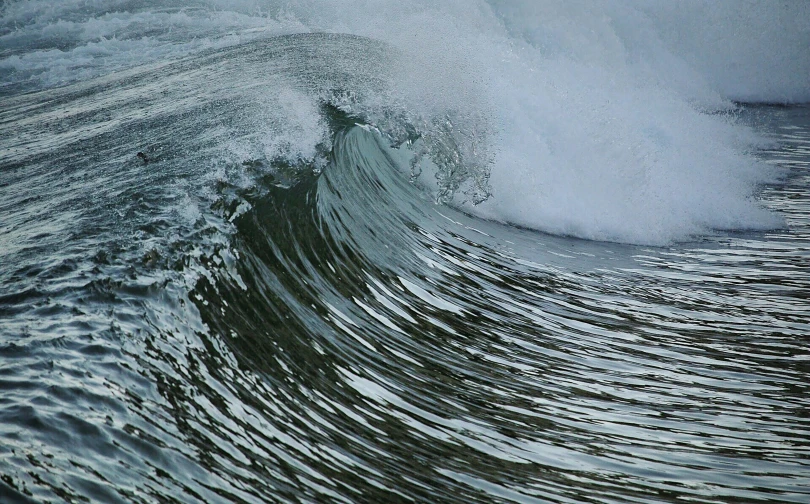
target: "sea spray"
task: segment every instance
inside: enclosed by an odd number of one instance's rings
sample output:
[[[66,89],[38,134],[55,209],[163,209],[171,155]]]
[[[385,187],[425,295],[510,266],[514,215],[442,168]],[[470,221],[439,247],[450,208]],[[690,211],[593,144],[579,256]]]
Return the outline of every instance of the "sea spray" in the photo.
[[[169,2],[159,9],[126,0],[111,4],[11,2],[3,7],[0,62],[1,92],[60,85],[152,61],[176,58],[282,34],[301,32],[349,33],[371,38],[394,49],[387,73],[393,87],[379,95],[360,84],[354,91],[362,99],[350,108],[364,121],[377,125],[401,146],[401,131],[417,129],[423,140],[412,153],[431,157],[435,168],[421,170],[423,187],[432,187],[437,201],[458,205],[480,216],[550,232],[595,239],[661,244],[723,229],[762,229],[780,226],[780,219],[758,208],[757,190],[779,173],[758,162],[755,153],[762,140],[736,121],[734,100],[773,102],[810,101],[810,26],[810,4],[804,2],[734,1],[654,2],[623,0],[596,2],[562,1],[500,1],[384,2],[323,0],[227,2],[204,0],[182,5]],[[225,153],[263,151],[269,156],[309,157],[323,141],[322,119],[302,117],[318,113],[318,96],[297,96],[277,109],[309,128],[306,134],[281,133],[272,116],[254,133],[254,145],[248,148],[230,139],[212,147]],[[267,104],[284,98],[268,88]],[[355,65],[363,66],[365,55],[358,52]]]

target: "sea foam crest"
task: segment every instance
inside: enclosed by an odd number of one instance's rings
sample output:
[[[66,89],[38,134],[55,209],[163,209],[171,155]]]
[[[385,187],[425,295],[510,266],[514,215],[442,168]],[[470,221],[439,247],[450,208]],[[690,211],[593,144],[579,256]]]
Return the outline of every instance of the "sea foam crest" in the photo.
[[[35,1],[5,3],[0,28],[0,77],[3,88],[58,85],[140,63],[165,59],[272,35],[311,31],[347,33],[373,38],[397,49],[401,57],[391,62],[394,92],[385,95],[406,119],[429,127],[453,121],[451,137],[463,154],[461,175],[478,183],[477,195],[492,193],[485,202],[464,196],[456,201],[482,216],[547,231],[588,238],[662,244],[720,228],[767,228],[780,224],[777,218],[761,209],[755,198],[757,186],[774,174],[753,155],[762,139],[734,119],[734,100],[785,103],[810,101],[810,2],[707,0],[682,3],[617,0],[598,2],[567,0],[459,0],[396,2],[391,0],[201,1],[179,6],[174,2],[53,2]],[[321,134],[290,135],[277,142],[267,135],[262,144],[298,156],[309,154]],[[303,114],[318,113],[308,98],[290,101],[283,114],[300,117],[291,107],[301,102]],[[356,109],[368,112],[370,121],[383,120],[382,108],[370,103]],[[454,189],[453,177],[438,186]]]

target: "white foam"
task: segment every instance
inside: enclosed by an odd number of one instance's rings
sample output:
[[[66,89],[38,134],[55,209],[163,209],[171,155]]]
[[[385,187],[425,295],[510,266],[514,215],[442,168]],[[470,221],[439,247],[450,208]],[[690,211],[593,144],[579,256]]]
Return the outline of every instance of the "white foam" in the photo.
[[[319,111],[317,98],[309,95],[282,82],[272,84],[276,92],[272,94],[264,93],[251,99],[251,110],[243,114],[242,120],[250,122],[247,128],[241,124],[241,128],[251,131],[247,134],[231,136],[227,141],[226,149],[231,155],[231,161],[260,160],[274,161],[281,159],[294,164],[300,162],[317,162],[317,145],[329,143],[329,130]]]
[[[757,184],[773,177],[775,173],[749,153],[762,141],[751,131],[734,121],[730,114],[706,114],[734,108],[727,98],[736,98],[710,82],[714,79],[673,51],[659,35],[656,23],[643,12],[616,3],[595,16],[592,3],[544,3],[513,7],[503,14],[511,33],[518,33],[508,49],[516,56],[499,64],[495,84],[490,87],[490,101],[499,112],[501,136],[490,179],[494,197],[472,211],[487,217],[551,232],[593,239],[660,244],[719,229],[762,229],[780,226],[780,218],[763,210],[753,196]],[[807,55],[792,51],[799,67],[807,63]],[[548,25],[526,22],[539,16],[550,20]]]
[[[394,0],[196,1],[191,9],[167,0],[159,7],[132,2],[34,1],[7,3],[0,26],[0,74],[5,84],[29,80],[47,86],[79,80],[138,63],[182,56],[210,47],[222,47],[265,35],[307,31],[346,32],[382,40],[403,53],[393,97],[416,118],[453,116],[459,140],[469,139],[470,147],[462,150],[469,164],[490,164],[493,197],[471,210],[484,216],[547,231],[589,238],[661,244],[719,228],[764,228],[778,225],[778,219],[760,209],[753,196],[757,185],[774,174],[751,155],[761,138],[733,120],[733,101],[810,102],[810,2],[774,2],[770,0],[696,0],[689,2],[634,0],[416,0],[408,3]],[[289,131],[270,125],[250,149],[298,157],[311,156],[324,131],[310,98],[290,95],[277,112],[293,126]]]

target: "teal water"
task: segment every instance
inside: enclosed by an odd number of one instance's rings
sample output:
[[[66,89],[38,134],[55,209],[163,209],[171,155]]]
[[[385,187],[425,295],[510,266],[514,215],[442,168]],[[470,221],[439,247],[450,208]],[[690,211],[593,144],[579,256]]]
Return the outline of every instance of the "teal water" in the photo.
[[[488,189],[497,204],[500,151],[490,149],[492,119],[451,108],[438,117],[413,109],[398,85],[401,51],[363,36],[297,34],[228,45],[57,86],[28,85],[24,92],[7,87],[0,109],[0,499],[4,502],[697,502],[806,502],[810,497],[810,437],[807,297],[810,283],[810,107],[737,104],[706,116],[724,118],[714,146],[725,150],[728,123],[740,134],[747,178],[757,181],[747,197],[717,187],[729,213],[756,207],[751,221],[659,240],[675,218],[699,220],[715,206],[684,213],[675,206],[666,218],[615,227],[611,180],[605,179],[605,200],[575,201],[585,193],[561,184],[573,211],[598,207],[588,234],[612,228],[638,238],[643,223],[658,222],[647,243],[591,240],[508,223],[470,203]],[[649,138],[678,142],[680,137],[659,131]],[[584,213],[571,222],[589,225]]]

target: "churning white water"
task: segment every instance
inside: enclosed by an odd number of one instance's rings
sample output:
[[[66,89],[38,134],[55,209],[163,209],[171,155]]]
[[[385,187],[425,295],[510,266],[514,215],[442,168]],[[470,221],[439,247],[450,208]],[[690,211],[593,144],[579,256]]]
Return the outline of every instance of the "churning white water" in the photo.
[[[759,162],[753,153],[764,141],[738,120],[734,100],[783,103],[810,101],[810,6],[807,2],[731,1],[650,2],[646,1],[460,1],[424,2],[303,0],[296,2],[251,1],[227,2],[209,0],[188,3],[98,2],[8,2],[3,8],[0,69],[5,89],[57,86],[146,62],[182,57],[202,50],[226,46],[269,35],[308,31],[351,33],[383,41],[401,52],[395,75],[396,98],[411,115],[422,117],[451,117],[467,163],[489,176],[489,200],[473,207],[468,196],[456,195],[455,201],[477,215],[555,233],[594,239],[660,244],[722,229],[758,229],[780,227],[781,219],[761,209],[756,196],[757,186],[781,174]],[[297,135],[299,145],[284,144],[280,155],[309,154],[323,135],[321,122],[308,120],[309,133]],[[287,101],[287,107],[302,106],[301,116],[311,116],[312,100]]]

